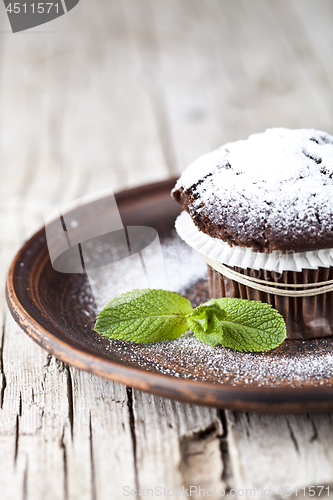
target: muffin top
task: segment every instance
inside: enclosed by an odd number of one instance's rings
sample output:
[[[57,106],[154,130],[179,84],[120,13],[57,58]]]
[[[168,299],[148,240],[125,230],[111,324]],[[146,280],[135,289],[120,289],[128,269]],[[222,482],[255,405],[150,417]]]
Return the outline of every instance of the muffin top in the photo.
[[[252,247],[256,251],[269,253],[273,250],[302,252],[327,248],[333,248],[333,137],[325,132],[309,129],[294,130],[282,128],[276,128],[252,135],[247,139],[226,144],[218,149],[199,158],[188,167],[177,182],[172,194],[183,206],[199,229],[210,236],[226,241],[231,245]]]

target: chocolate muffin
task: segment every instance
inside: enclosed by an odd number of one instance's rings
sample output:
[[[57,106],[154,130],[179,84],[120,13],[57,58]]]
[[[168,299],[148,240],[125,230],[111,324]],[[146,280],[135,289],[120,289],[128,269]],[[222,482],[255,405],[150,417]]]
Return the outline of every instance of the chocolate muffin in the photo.
[[[205,256],[208,264],[208,278],[211,297],[237,297],[268,302],[285,317],[288,337],[292,339],[308,339],[333,335],[333,137],[325,132],[308,129],[293,130],[281,128],[275,128],[226,145],[198,159],[187,168],[178,181],[172,193],[189,215],[183,212],[176,224],[176,228],[181,237]]]
[[[267,130],[263,133],[251,135],[248,139],[227,144],[216,150],[198,159],[187,168],[178,181],[172,193],[190,215],[198,228],[205,233],[215,238],[219,238],[233,245],[250,247],[260,252],[269,252],[273,250],[301,252],[333,247],[333,137],[325,132],[304,129],[298,130],[276,128]]]

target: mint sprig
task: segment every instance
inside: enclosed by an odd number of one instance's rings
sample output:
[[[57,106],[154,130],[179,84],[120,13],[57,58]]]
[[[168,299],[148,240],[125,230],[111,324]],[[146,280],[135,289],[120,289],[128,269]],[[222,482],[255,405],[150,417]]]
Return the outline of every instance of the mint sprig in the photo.
[[[177,293],[164,290],[136,289],[110,301],[99,314],[95,326],[95,331],[107,337],[141,343],[155,342],[163,340],[173,340],[180,336],[189,328],[199,340],[214,346],[218,344],[239,351],[247,351],[258,352],[272,349],[281,344],[286,337],[286,326],[282,316],[268,304],[257,301],[233,298],[212,299],[193,310],[189,300]]]
[[[103,309],[99,314],[95,326],[95,331],[105,336],[116,339],[121,339],[139,343],[157,342],[163,340],[173,340],[186,332],[188,328],[185,317],[192,312],[193,309],[189,300],[182,296],[174,292],[158,289],[159,290],[143,289],[135,289],[130,292],[125,293],[107,303]]]
[[[219,299],[213,299],[198,307],[186,317],[187,324],[196,337],[202,342],[206,342],[214,346],[218,344],[239,351],[248,351],[257,352],[269,350],[274,348],[281,344],[286,337],[286,327],[283,317],[271,305],[257,301],[233,298],[223,298]]]

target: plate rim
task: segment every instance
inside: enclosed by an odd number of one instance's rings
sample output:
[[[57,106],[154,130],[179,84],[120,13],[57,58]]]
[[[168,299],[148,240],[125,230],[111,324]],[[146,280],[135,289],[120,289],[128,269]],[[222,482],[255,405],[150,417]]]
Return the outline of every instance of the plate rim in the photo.
[[[88,349],[79,349],[66,342],[47,330],[27,311],[17,295],[15,284],[15,278],[18,265],[27,250],[45,231],[43,227],[25,242],[16,254],[10,266],[6,280],[6,298],[9,309],[14,319],[23,331],[42,348],[67,364],[113,381],[124,384],[130,387],[164,397],[189,403],[241,411],[282,412],[322,412],[333,410],[333,386],[293,387],[278,387],[236,386],[229,383],[221,384],[172,376],[131,366],[121,362],[109,359],[101,353],[94,352]],[[147,184],[115,193],[118,199],[124,198],[134,194],[144,194],[155,189],[169,189],[174,185],[175,177],[160,182]]]

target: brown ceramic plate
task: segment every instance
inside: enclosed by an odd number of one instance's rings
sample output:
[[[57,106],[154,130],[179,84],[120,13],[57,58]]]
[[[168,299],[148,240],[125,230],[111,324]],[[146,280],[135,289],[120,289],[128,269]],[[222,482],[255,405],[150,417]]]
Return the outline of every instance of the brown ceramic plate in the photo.
[[[287,341],[277,349],[268,353],[239,353],[219,347],[215,348],[196,343],[191,337],[180,338],[172,344],[162,343],[157,347],[132,344],[102,338],[93,331],[95,311],[83,314],[84,304],[92,301],[87,280],[85,274],[66,274],[55,271],[50,262],[44,229],[40,229],[24,246],[15,257],[8,274],[6,292],[10,311],[19,325],[34,341],[61,360],[76,367],[117,382],[158,395],[187,402],[244,411],[301,412],[333,410],[333,339],[321,339],[309,342]],[[170,190],[174,184],[174,179],[121,192],[116,197],[124,225],[142,225],[154,227],[162,237],[171,234],[175,218],[180,211],[179,205],[170,198]],[[206,284],[201,281],[188,290],[189,297],[195,300],[207,298]]]

